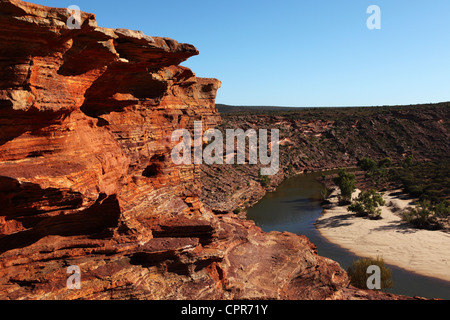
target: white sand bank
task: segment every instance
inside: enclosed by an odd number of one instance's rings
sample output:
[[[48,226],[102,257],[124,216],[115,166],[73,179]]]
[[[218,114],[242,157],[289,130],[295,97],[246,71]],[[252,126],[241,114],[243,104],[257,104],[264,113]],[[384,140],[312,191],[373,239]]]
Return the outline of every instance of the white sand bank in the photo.
[[[337,206],[337,197],[335,192],[330,200],[333,204],[332,209],[326,209],[316,223],[316,227],[323,236],[331,242],[349,250],[358,256],[375,258],[379,256],[383,257],[386,263],[423,275],[450,281],[450,234],[440,231],[433,231],[417,229],[402,221],[399,215],[394,214],[394,206],[389,206],[390,202],[400,209],[404,209],[411,201],[388,195],[393,192],[387,192],[384,196],[387,205],[382,208],[382,219],[378,220],[356,217],[354,213],[348,212],[346,207]]]

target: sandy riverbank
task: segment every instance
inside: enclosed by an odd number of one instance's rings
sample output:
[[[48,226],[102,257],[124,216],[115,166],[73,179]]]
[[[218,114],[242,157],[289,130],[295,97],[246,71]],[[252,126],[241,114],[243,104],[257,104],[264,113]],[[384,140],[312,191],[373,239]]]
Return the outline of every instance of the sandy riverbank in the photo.
[[[391,192],[384,195],[386,206],[382,207],[382,220],[373,220],[357,217],[352,213],[348,212],[346,207],[337,206],[337,197],[335,192],[329,198],[333,205],[331,209],[326,209],[316,223],[316,227],[323,236],[331,242],[349,250],[358,256],[369,257],[382,256],[386,263],[423,275],[450,281],[450,234],[440,231],[432,231],[416,229],[402,221],[394,208],[398,208],[398,212],[410,205],[411,200],[400,198]]]

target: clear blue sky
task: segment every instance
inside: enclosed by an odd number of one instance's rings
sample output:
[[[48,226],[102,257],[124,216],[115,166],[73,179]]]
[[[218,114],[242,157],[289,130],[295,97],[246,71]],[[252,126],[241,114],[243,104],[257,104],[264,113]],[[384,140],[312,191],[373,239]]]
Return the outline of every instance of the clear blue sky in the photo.
[[[113,28],[124,28],[143,31],[146,35],[170,37],[180,42],[191,43],[199,49],[200,55],[182,64],[191,68],[198,76],[219,78],[223,83],[217,98],[218,103],[239,105],[314,106],[363,106],[424,103],[450,101],[450,0],[277,0],[183,0],[162,1],[146,0],[111,1],[97,0],[35,0],[30,2],[51,6],[64,7],[77,4],[84,11],[96,14],[99,26]],[[365,25],[370,15],[366,13],[368,6],[373,4],[381,7],[381,30],[369,30]]]

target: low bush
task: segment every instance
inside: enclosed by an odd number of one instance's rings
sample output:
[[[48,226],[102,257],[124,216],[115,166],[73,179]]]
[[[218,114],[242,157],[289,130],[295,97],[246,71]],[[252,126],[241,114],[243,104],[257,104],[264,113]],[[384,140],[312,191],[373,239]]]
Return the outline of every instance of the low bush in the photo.
[[[425,200],[420,202],[415,208],[410,208],[403,213],[403,220],[407,221],[416,227],[421,229],[436,230],[442,229],[442,226],[439,222],[439,218],[447,218],[450,214],[450,208],[448,203],[444,202],[434,205],[428,200]]]
[[[355,212],[358,217],[367,216],[372,219],[377,219],[381,218],[381,208],[378,207],[385,205],[385,201],[382,194],[378,193],[375,189],[372,189],[368,191],[362,191],[358,197],[353,204],[348,207],[348,211]]]
[[[378,266],[380,269],[380,283],[381,287],[380,290],[385,290],[393,287],[392,274],[392,270],[385,266],[384,260],[381,258],[374,259],[370,258],[363,258],[353,262],[352,266],[348,268],[348,273],[350,277],[352,285],[358,288],[363,289],[368,289],[367,284],[367,280],[371,275],[367,273],[369,266]]]
[[[377,169],[377,164],[373,159],[364,157],[366,158],[362,158],[358,163],[358,165],[362,170],[367,171],[375,171],[373,170]]]
[[[389,180],[393,183],[401,185],[403,190],[415,198],[419,198],[419,201],[428,200],[436,204],[449,199],[450,189],[450,159],[446,158],[433,162],[413,163],[410,157],[402,167],[393,168],[389,170]]]
[[[378,163],[378,168],[387,168],[392,166],[393,164],[392,160],[389,158],[385,158],[381,160]]]
[[[269,176],[261,175],[260,173],[259,178],[260,182],[263,187],[268,187],[270,185],[271,181],[270,177]]]

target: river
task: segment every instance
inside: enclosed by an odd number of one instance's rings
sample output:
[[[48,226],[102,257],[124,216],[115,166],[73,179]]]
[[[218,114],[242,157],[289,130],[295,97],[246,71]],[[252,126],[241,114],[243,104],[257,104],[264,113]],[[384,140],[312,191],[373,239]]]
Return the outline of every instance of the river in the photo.
[[[287,179],[273,192],[269,193],[259,202],[248,211],[247,218],[253,221],[266,232],[275,231],[285,231],[307,236],[317,247],[319,255],[329,258],[340,263],[341,267],[346,270],[356,260],[360,258],[349,251],[327,241],[317,230],[314,224],[321,215],[323,210],[320,204],[320,193],[324,186],[317,179],[323,173],[306,173]],[[450,283],[442,280],[421,276],[394,266],[386,265],[393,270],[392,277],[394,284],[394,288],[387,291],[392,293],[429,298],[438,298],[450,300]]]

